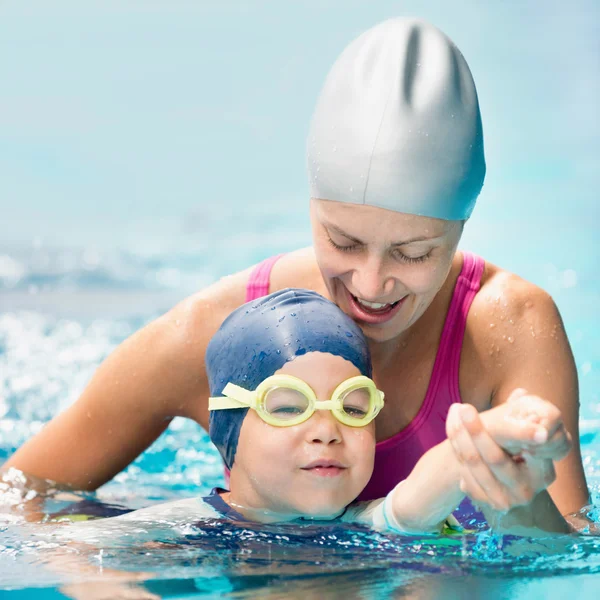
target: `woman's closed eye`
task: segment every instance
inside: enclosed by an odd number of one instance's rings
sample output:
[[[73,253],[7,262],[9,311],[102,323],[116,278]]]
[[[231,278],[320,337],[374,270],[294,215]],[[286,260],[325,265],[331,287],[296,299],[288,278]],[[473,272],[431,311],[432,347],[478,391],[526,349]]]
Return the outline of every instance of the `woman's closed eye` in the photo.
[[[414,264],[421,263],[427,260],[431,256],[432,250],[427,251],[426,253],[415,256],[410,256],[402,252],[397,248],[392,251],[392,255],[395,260],[406,263],[410,264]]]

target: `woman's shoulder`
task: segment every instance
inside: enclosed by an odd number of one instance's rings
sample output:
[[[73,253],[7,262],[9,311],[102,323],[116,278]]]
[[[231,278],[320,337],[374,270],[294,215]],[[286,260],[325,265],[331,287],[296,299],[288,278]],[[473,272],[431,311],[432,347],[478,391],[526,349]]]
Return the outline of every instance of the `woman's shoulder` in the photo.
[[[313,290],[328,298],[329,296],[319,269],[316,259],[313,247],[307,247],[283,255],[275,264],[271,273],[270,290],[272,292],[291,287],[308,289]]]
[[[540,344],[551,337],[556,337],[557,330],[564,327],[559,312],[550,294],[537,285],[486,261],[480,288],[474,299],[469,311],[465,336],[465,353],[477,358],[478,363],[484,363],[485,371],[490,374],[492,386],[504,378],[518,366],[522,367],[523,363],[533,359],[539,354]]]
[[[231,275],[225,276],[206,288],[188,297],[167,313],[164,317],[182,319],[195,325],[197,321],[206,323],[207,318],[217,327],[221,324],[225,317],[245,302],[246,290],[250,277],[257,264]],[[308,247],[282,255],[272,266],[269,289],[271,292],[290,287],[302,287],[326,293],[312,247]]]
[[[256,265],[253,265],[244,270],[221,278],[206,288],[197,292],[183,300],[157,320],[153,325],[160,331],[163,342],[170,340],[169,345],[176,349],[186,348],[185,355],[195,362],[198,353],[193,351],[196,346],[201,355],[208,342],[227,316],[245,302],[248,281]],[[270,292],[289,287],[303,287],[326,293],[311,247],[283,255],[274,265],[270,277]]]
[[[529,321],[533,325],[543,323],[544,319],[556,317],[557,313],[556,306],[550,294],[535,284],[490,262],[485,261],[485,266],[481,281],[480,288],[473,301],[471,311],[477,324],[484,319],[487,324],[487,330],[504,329],[503,325],[519,325]]]

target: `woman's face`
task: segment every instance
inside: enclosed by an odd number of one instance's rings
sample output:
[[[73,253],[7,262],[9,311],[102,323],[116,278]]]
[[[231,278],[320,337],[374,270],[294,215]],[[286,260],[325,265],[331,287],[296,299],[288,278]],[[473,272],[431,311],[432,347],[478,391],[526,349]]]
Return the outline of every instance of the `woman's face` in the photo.
[[[463,221],[449,221],[395,212],[370,206],[311,199],[311,219],[315,252],[320,271],[333,301],[360,325],[367,337],[375,341],[389,341],[404,332],[424,313],[446,280],[463,228]]]
[[[336,517],[364,489],[373,471],[375,447],[375,427],[373,421],[364,427],[350,427],[339,422],[329,410],[318,410],[305,422],[290,427],[278,427],[265,423],[254,410],[249,410],[242,424],[234,463],[231,472],[231,488],[230,501],[244,512],[259,510],[259,520],[272,512],[282,517],[295,518],[302,515],[324,518]],[[292,375],[306,382],[320,400],[330,399],[336,387],[345,380],[361,374],[354,365],[341,357],[319,352],[310,352],[287,363],[277,373]]]

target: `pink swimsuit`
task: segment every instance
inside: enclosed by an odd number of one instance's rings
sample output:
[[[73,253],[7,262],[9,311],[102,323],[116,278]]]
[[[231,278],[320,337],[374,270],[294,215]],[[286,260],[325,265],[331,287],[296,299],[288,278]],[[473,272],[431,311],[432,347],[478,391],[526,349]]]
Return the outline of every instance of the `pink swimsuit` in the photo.
[[[445,422],[450,404],[462,402],[459,387],[459,366],[467,315],[475,295],[479,289],[484,267],[484,259],[463,251],[463,265],[455,287],[443,329],[429,385],[421,408],[410,424],[392,437],[377,443],[374,472],[370,481],[359,497],[360,501],[384,497],[399,482],[406,478],[422,455],[429,449],[446,439]],[[281,254],[262,261],[251,273],[247,286],[246,302],[268,294],[271,269]]]

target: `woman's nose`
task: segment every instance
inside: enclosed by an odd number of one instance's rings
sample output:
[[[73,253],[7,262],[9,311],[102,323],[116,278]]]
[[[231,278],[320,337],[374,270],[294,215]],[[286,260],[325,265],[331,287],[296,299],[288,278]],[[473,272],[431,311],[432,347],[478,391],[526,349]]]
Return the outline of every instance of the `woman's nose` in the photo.
[[[385,298],[393,292],[394,285],[393,278],[386,271],[384,260],[379,257],[373,256],[364,261],[355,268],[353,273],[352,282],[353,289],[361,299],[369,301],[376,301],[379,299]]]

